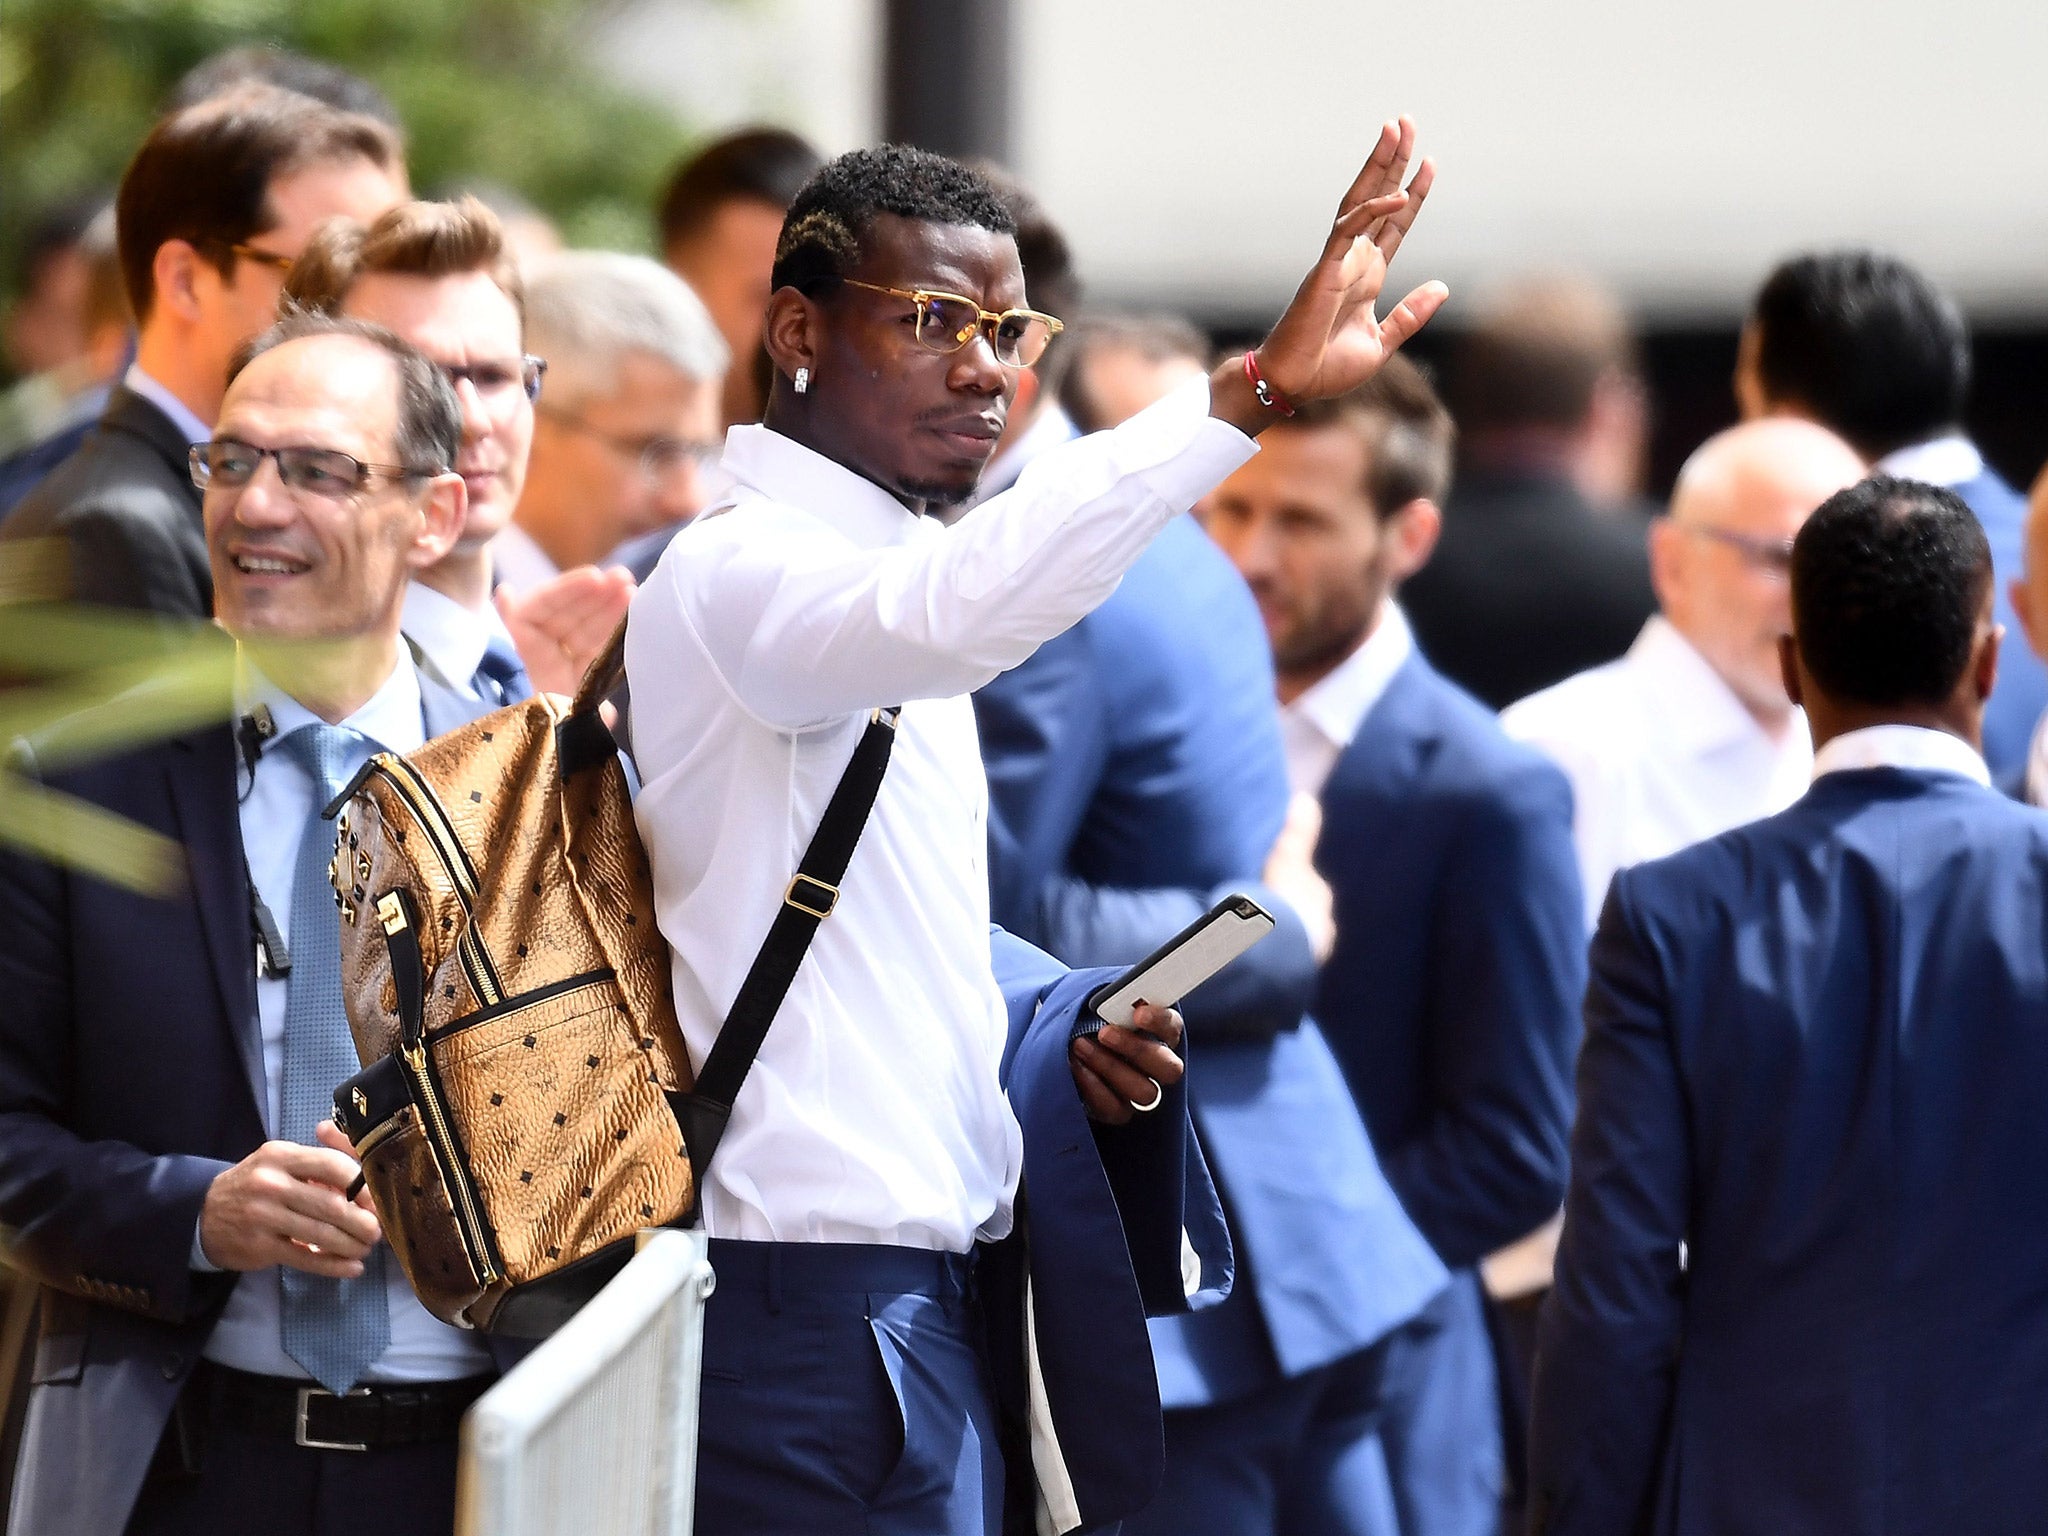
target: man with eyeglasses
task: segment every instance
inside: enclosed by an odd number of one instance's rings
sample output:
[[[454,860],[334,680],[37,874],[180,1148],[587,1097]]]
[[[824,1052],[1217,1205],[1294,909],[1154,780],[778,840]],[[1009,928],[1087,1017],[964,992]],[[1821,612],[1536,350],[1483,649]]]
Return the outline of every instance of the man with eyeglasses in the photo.
[[[71,595],[78,600],[203,619],[212,614],[213,596],[196,495],[186,473],[186,449],[209,436],[232,353],[273,319],[284,274],[319,222],[337,214],[368,221],[407,194],[402,148],[394,131],[376,118],[344,112],[292,91],[254,82],[168,116],[152,130],[123,175],[116,202],[117,245],[125,284],[138,327],[136,360],[110,398],[98,430],[6,518],[4,537],[62,537],[69,547]]]
[[[1834,433],[1808,422],[1774,417],[1725,430],[1699,447],[1681,469],[1666,517],[1653,524],[1650,537],[1651,572],[1660,607],[1622,658],[1565,680],[1512,705],[1501,716],[1507,733],[1544,751],[1564,769],[1575,790],[1574,837],[1579,856],[1589,932],[1597,920],[1614,872],[1783,809],[1805,791],[1813,753],[1803,718],[1784,690],[1776,646],[1790,625],[1787,573],[1793,536],[1819,503],[1867,473],[1863,459]]]
[[[535,688],[570,694],[625,612],[633,584],[619,574],[586,569],[558,576],[537,590],[515,594],[500,587],[492,546],[509,523],[525,484],[546,363],[526,348],[525,285],[498,217],[479,200],[467,197],[455,202],[415,201],[393,207],[369,227],[338,219],[318,229],[286,281],[285,303],[381,324],[429,355],[453,383],[463,408],[463,441],[455,467],[464,477],[468,505],[462,535],[445,558],[418,574],[406,598],[404,631],[423,666],[445,685],[492,705],[526,699]]]
[[[672,530],[695,515],[714,495],[712,472],[720,450],[721,390],[730,352],[705,307],[682,279],[649,258],[604,251],[567,251],[543,260],[527,275],[528,344],[550,361],[547,389],[538,407],[531,467],[512,522],[494,547],[501,578],[512,589],[526,591],[570,568],[605,561],[629,542]]]
[[[28,743],[28,761],[63,788],[184,845],[186,879],[162,900],[16,854],[0,860],[0,1195],[8,1261],[42,1284],[43,1327],[10,1529],[65,1536],[307,1536],[358,1520],[367,1500],[383,1536],[445,1536],[452,1526],[459,1417],[498,1369],[485,1343],[426,1314],[387,1255],[369,1202],[345,1198],[357,1166],[330,1124],[332,1087],[355,1065],[339,988],[337,911],[326,877],[334,836],[319,812],[373,750],[408,751],[482,712],[416,669],[398,628],[409,579],[445,556],[463,526],[459,404],[438,369],[417,350],[362,322],[298,316],[261,335],[229,384],[212,440],[192,447],[221,626],[236,643],[235,729],[224,722],[127,754],[70,769],[61,737]]]
[[[677,536],[635,599],[626,639],[642,829],[686,1042],[702,1061],[789,889],[790,873],[875,714],[902,704],[878,795],[830,909],[740,1091],[700,1188],[719,1284],[707,1311],[697,1521],[704,1536],[775,1529],[984,1534],[1002,1527],[1070,1531],[1121,1518],[1150,1500],[1162,1478],[1162,1430],[1143,1316],[1215,1297],[1228,1273],[1186,1121],[1178,1015],[1155,1009],[1092,1037],[1034,1031],[1019,972],[1060,968],[988,929],[987,792],[969,694],[1101,603],[1154,537],[1256,450],[1252,437],[1304,400],[1353,388],[1428,320],[1446,293],[1429,283],[1379,319],[1373,305],[1431,174],[1404,188],[1415,129],[1391,124],[1339,207],[1319,259],[1268,339],[1115,430],[1046,450],[1012,488],[945,527],[930,513],[971,495],[1003,431],[1022,370],[1038,362],[1059,321],[1030,307],[1009,210],[984,179],[950,159],[897,145],[853,152],[822,167],[791,204],[778,250],[764,339],[776,371],[763,424],[729,429],[723,463],[734,488]]]

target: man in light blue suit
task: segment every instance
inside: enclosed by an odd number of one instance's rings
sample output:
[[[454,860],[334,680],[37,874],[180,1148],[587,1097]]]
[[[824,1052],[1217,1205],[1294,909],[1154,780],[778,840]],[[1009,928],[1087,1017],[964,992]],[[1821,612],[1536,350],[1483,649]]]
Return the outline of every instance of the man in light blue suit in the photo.
[[[1151,1324],[1167,1427],[1167,1478],[1157,1503],[1125,1523],[1127,1532],[1387,1531],[1388,1498],[1374,1440],[1380,1341],[1423,1308],[1447,1277],[1388,1189],[1335,1060],[1306,1008],[1317,966],[1307,928],[1292,906],[1258,883],[1288,814],[1288,791],[1259,616],[1240,578],[1190,518],[1169,525],[1101,608],[975,695],[989,777],[992,915],[1072,964],[1132,964],[1230,890],[1247,890],[1276,912],[1281,928],[1182,1006],[1200,1064],[1189,1102],[1202,1146],[1223,1193],[1236,1246],[1237,1286],[1224,1306]]]
[[[1999,658],[1990,548],[1974,516],[1952,492],[1879,476],[1831,497],[1798,534],[1791,571],[1794,634],[1781,647],[1787,688],[1805,708],[1817,749],[1813,789],[1787,811],[1617,876],[1594,942],[1564,1238],[1537,1358],[1530,1530],[1538,1536],[1828,1533],[1832,1536],[2003,1536],[2040,1530],[2048,1493],[2041,1410],[2048,1393],[2048,1124],[2040,1105],[2048,1060],[2048,818],[1992,791],[1977,745]]]
[[[1324,819],[1316,862],[1334,889],[1337,945],[1323,969],[1315,1006],[1402,1206],[1455,1278],[1389,1345],[1382,1387],[1382,1440],[1402,1536],[1485,1536],[1498,1528],[1505,1475],[1520,1434],[1523,1373],[1497,1371],[1487,1298],[1476,1265],[1548,1221],[1562,1196],[1584,944],[1568,785],[1554,767],[1505,736],[1489,710],[1437,673],[1417,648],[1394,593],[1431,555],[1450,469],[1452,422],[1422,374],[1398,358],[1352,394],[1304,408],[1204,502],[1204,522],[1248,581],[1273,641],[1288,767],[1296,792],[1319,795]]]
[[[1797,256],[1779,265],[1760,289],[1744,329],[1734,388],[1744,419],[1773,414],[1803,415],[1835,431],[1883,472],[1952,489],[1969,507],[1985,530],[1996,575],[1994,615],[2010,632],[2016,624],[2008,587],[2023,574],[2025,500],[1985,460],[1962,426],[1971,381],[1973,349],[1960,309],[1920,273],[1895,257],[1861,250]],[[1983,752],[1994,775],[2007,779],[2022,771],[2036,722],[2048,706],[2048,666],[2021,644],[2006,646],[1983,724]]]

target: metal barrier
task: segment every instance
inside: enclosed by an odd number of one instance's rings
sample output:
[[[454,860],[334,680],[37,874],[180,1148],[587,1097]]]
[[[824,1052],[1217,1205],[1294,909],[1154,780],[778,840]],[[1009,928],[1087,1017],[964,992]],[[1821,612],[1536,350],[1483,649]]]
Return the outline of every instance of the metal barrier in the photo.
[[[665,1230],[644,1235],[643,1248],[595,1298],[473,1405],[463,1424],[458,1492],[457,1536],[689,1536],[692,1524],[704,1302],[714,1285],[702,1232]]]

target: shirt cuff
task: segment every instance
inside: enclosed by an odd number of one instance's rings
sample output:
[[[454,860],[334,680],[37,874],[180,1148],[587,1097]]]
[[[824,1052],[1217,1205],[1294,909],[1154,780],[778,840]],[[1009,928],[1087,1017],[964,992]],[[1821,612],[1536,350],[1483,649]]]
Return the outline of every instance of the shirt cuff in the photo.
[[[189,1255],[188,1266],[192,1271],[200,1273],[221,1273],[221,1267],[212,1263],[205,1254],[200,1237],[200,1224],[196,1220]]]

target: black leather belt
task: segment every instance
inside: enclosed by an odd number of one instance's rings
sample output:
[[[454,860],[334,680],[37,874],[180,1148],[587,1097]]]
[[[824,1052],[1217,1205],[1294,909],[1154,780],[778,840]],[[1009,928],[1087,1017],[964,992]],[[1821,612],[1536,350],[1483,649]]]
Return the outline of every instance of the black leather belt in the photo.
[[[497,1379],[489,1376],[420,1384],[368,1384],[341,1397],[295,1379],[248,1373],[203,1361],[188,1390],[204,1392],[223,1421],[243,1430],[312,1448],[356,1451],[456,1440],[463,1412]]]

